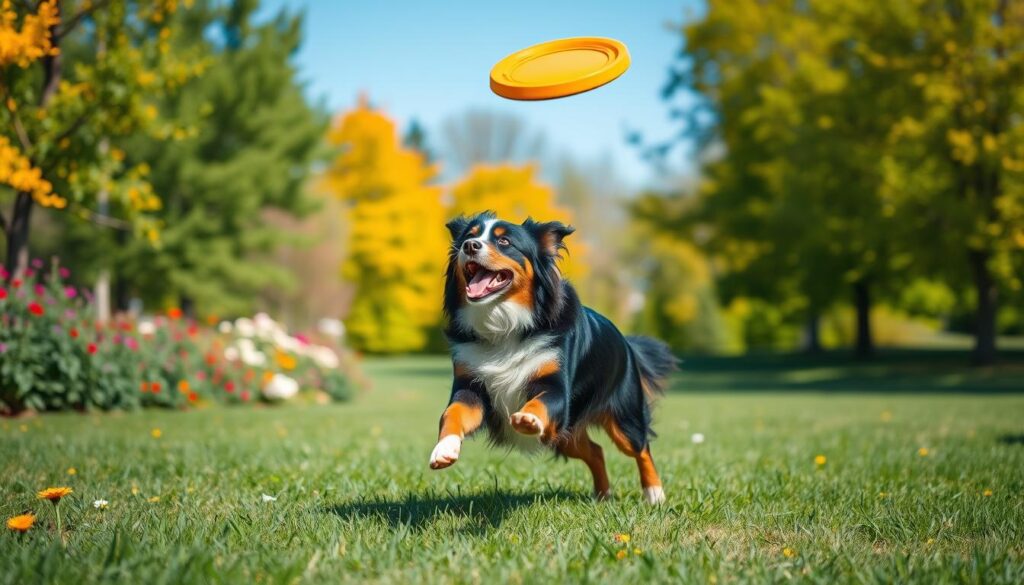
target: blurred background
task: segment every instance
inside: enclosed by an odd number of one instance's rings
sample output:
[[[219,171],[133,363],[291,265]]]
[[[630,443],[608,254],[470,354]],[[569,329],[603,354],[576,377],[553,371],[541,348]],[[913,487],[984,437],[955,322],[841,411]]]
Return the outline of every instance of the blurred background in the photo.
[[[628,331],[656,335],[684,355],[838,351],[869,360],[883,348],[952,348],[982,365],[1014,357],[1024,331],[1024,3],[1008,1],[859,0],[758,2],[753,0],[551,3],[528,1],[505,5],[256,0],[4,0],[0,7],[0,201],[6,337],[0,339],[0,356],[15,370],[29,358],[13,353],[15,329],[52,301],[69,322],[48,323],[39,340],[84,323],[91,332],[109,323],[184,323],[223,335],[257,312],[300,339],[261,350],[284,361],[313,335],[340,353],[444,352],[440,296],[449,217],[491,208],[508,220],[556,219],[576,225],[565,270],[585,301]],[[625,42],[633,65],[621,79],[594,91],[560,101],[511,102],[489,93],[488,72],[503,56],[539,41],[568,36],[609,36]],[[99,332],[97,351],[126,343]],[[23,384],[8,370],[5,385]]]

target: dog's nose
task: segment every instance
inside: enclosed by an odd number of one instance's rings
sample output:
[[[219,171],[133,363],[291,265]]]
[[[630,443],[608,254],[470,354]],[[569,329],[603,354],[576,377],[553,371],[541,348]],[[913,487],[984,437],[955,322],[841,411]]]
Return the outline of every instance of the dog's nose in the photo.
[[[482,249],[482,245],[480,241],[476,240],[468,240],[464,242],[462,248],[464,253],[468,255],[474,255]]]

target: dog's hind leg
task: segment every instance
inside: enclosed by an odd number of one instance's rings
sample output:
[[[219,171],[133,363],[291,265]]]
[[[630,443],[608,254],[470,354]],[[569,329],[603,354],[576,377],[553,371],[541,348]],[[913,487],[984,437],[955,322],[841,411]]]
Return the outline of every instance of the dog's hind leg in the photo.
[[[568,438],[564,444],[559,447],[560,453],[568,457],[582,460],[589,468],[593,476],[594,496],[596,500],[603,500],[610,497],[610,486],[605,465],[604,457],[602,448],[590,439],[584,428]]]
[[[637,464],[642,488],[645,499],[648,503],[655,504],[664,502],[665,496],[661,481],[654,464],[650,451],[649,444],[638,450],[623,431],[613,417],[609,416],[603,420],[603,426],[617,448],[626,455],[634,458]]]

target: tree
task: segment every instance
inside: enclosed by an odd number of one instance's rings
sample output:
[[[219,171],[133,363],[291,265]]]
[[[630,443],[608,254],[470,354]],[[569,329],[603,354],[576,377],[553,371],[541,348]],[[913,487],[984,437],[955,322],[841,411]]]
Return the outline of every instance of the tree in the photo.
[[[814,340],[818,314],[847,297],[857,308],[857,354],[866,357],[873,352],[870,319],[873,292],[890,293],[912,265],[905,244],[899,219],[883,203],[882,168],[878,161],[890,126],[898,120],[907,102],[900,89],[899,76],[871,46],[872,42],[897,43],[886,36],[886,9],[868,2],[782,2],[762,3],[737,0],[713,3],[704,19],[686,27],[686,61],[676,72],[666,93],[671,97],[687,90],[702,98],[701,105],[688,120],[688,131],[710,152],[722,152],[706,159],[706,179],[694,220],[710,228],[709,246],[727,273],[725,289],[777,302],[798,295],[803,298],[805,317],[813,327],[809,339]]]
[[[418,350],[426,346],[431,330],[436,329],[441,317],[442,278],[448,243],[440,188],[429,184],[436,172],[420,152],[402,146],[395,124],[386,115],[373,110],[364,98],[356,108],[343,115],[328,132],[328,142],[339,149],[325,177],[325,187],[347,204],[350,243],[342,274],[356,286],[355,297],[346,322],[349,341],[357,348],[370,352],[388,353]]]
[[[568,209],[557,204],[554,189],[536,180],[536,166],[529,164],[523,165],[505,164],[477,164],[459,181],[451,189],[452,206],[450,215],[470,215],[487,210],[494,211],[498,217],[511,221],[521,222],[530,217],[540,221],[558,220],[570,225],[574,216]],[[560,265],[563,272],[569,278],[582,277],[586,272],[586,265],[583,260],[587,253],[586,246],[581,242],[569,242],[570,252]]]
[[[263,24],[254,23],[257,0],[236,0],[229,3],[200,3],[190,13],[177,15],[178,40],[174,50],[189,46],[202,54],[203,74],[185,84],[180,91],[157,102],[161,113],[181,130],[164,137],[139,136],[125,143],[126,160],[151,168],[150,181],[163,198],[163,207],[152,215],[162,226],[158,247],[136,240],[119,247],[115,253],[118,287],[153,303],[201,309],[204,314],[238,314],[251,311],[260,290],[287,288],[293,284],[289,270],[273,261],[272,252],[281,244],[297,240],[267,218],[268,211],[300,216],[316,207],[306,192],[310,166],[316,158],[326,124],[326,117],[308,105],[291,59],[301,42],[301,17],[281,13]]]
[[[536,162],[544,156],[545,142],[543,134],[533,131],[519,118],[513,115],[481,110],[469,110],[443,121],[441,132],[443,142],[442,157],[455,173],[467,173],[477,164],[492,164]]]
[[[0,149],[4,149],[4,168],[0,168],[0,183],[11,190],[13,197],[10,212],[0,215],[0,226],[6,235],[6,266],[10,275],[25,270],[32,212],[35,206],[71,211],[76,217],[156,237],[155,227],[148,214],[161,206],[147,179],[145,167],[128,165],[111,142],[119,138],[166,128],[153,101],[160,96],[173,91],[203,67],[189,51],[169,52],[176,31],[162,23],[177,10],[176,0],[151,1],[109,0],[101,2],[43,0],[35,4],[5,0],[0,5],[0,96],[4,106],[0,111]]]
[[[1019,114],[1024,106],[1024,4],[1007,0],[953,1],[924,0],[909,8],[894,11],[890,23],[891,34],[904,41],[876,47],[891,69],[900,73],[907,104],[900,121],[892,126],[883,166],[885,170],[885,201],[913,227],[918,260],[942,275],[957,291],[966,289],[960,283],[970,281],[975,308],[973,360],[978,364],[991,364],[996,358],[997,313],[1001,291],[1020,294],[1024,249],[1024,123]]]

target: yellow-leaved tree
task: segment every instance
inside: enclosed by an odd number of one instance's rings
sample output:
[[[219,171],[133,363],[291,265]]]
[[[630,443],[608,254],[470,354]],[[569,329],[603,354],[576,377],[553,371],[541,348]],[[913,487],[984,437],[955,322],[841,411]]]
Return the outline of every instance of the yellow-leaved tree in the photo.
[[[448,244],[441,188],[429,184],[437,172],[420,153],[402,145],[394,122],[384,114],[371,108],[364,98],[357,107],[340,118],[328,133],[328,141],[340,149],[325,177],[325,188],[346,203],[350,236],[342,273],[357,289],[346,323],[350,342],[357,349],[377,353],[392,353],[423,349],[440,320],[443,272]]]
[[[530,164],[522,165],[506,163],[502,164],[477,164],[451,189],[452,205],[450,216],[461,214],[470,215],[487,210],[494,211],[500,218],[520,223],[528,217],[540,221],[558,220],[566,224],[572,224],[572,212],[556,203],[554,190],[537,179],[535,166]],[[585,256],[586,248],[580,238],[566,242],[572,254],[565,254],[561,266],[563,273],[570,279],[583,277],[586,273]]]

